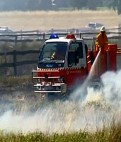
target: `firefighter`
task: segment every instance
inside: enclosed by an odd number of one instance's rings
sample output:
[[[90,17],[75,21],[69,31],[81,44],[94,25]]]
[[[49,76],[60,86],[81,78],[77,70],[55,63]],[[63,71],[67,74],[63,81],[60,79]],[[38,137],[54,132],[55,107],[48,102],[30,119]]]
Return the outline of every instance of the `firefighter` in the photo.
[[[51,56],[51,60],[63,60],[64,58],[64,51],[58,46],[57,46],[55,51],[53,52]]]
[[[99,49],[103,50],[106,49],[106,48],[108,44],[108,39],[106,33],[105,28],[103,25],[100,29],[100,31],[96,37],[96,51],[99,51]]]

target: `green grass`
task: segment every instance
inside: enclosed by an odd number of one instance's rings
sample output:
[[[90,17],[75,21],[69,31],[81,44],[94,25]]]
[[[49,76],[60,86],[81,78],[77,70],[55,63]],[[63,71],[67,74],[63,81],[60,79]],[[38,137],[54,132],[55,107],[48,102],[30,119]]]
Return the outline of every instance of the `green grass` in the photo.
[[[85,131],[83,131],[68,133],[67,132],[60,134],[56,133],[50,134],[44,134],[40,132],[29,133],[25,134],[20,133],[14,134],[16,133],[9,133],[1,132],[0,135],[0,142],[121,142],[121,125],[113,127],[115,126],[109,128],[105,128],[102,130],[98,130],[94,133],[89,132]]]
[[[84,131],[73,132],[53,133],[51,134],[47,133],[43,133],[38,131],[31,133],[32,132],[24,134],[21,132],[16,133],[10,132],[1,131],[0,134],[0,142],[121,142],[121,123],[117,124],[117,126],[115,122],[111,123],[113,124],[109,124],[112,126],[106,127],[104,126],[102,130],[97,129],[97,131],[96,132],[84,130]]]

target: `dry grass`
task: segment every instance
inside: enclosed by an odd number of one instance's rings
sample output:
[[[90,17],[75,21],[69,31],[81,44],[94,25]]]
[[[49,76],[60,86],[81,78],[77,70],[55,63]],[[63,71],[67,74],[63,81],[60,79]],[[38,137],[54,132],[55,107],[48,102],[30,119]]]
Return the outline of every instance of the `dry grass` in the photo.
[[[57,29],[55,28],[59,29],[78,28],[85,26],[88,22],[92,21],[104,23],[106,27],[112,27],[116,26],[121,23],[121,16],[116,13],[115,11],[111,10],[106,10],[100,11],[102,10],[96,11],[83,10],[77,11],[77,10],[75,11],[57,11],[59,12],[51,11],[46,12],[44,11],[39,11],[29,12],[31,11],[25,12],[1,12],[0,15],[0,25],[3,26],[7,26],[13,29],[14,30],[33,30],[37,29],[42,30],[47,30],[52,28]]]

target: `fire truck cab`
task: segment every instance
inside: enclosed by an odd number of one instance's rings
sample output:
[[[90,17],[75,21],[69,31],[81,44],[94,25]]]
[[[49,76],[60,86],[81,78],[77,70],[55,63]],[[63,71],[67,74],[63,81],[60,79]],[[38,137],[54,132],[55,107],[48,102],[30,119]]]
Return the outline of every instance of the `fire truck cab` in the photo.
[[[50,39],[46,40],[42,47],[40,52],[39,54],[39,58],[38,63],[37,70],[33,70],[33,79],[36,79],[37,81],[35,85],[34,83],[35,91],[35,92],[46,93],[59,93],[63,94],[70,90],[74,88],[74,84],[76,84],[82,82],[85,78],[87,74],[87,50],[83,39],[76,39],[74,34],[69,34],[65,37],[63,37],[59,38],[56,34],[54,34],[50,36]]]
[[[66,67],[64,68],[75,67],[73,68],[80,67],[86,67],[86,52],[85,45],[83,39],[76,40],[75,38],[73,39],[71,39],[68,37],[59,39],[50,39],[46,41],[45,42],[40,53],[39,57],[38,68],[43,68],[47,69],[51,68],[59,68]]]

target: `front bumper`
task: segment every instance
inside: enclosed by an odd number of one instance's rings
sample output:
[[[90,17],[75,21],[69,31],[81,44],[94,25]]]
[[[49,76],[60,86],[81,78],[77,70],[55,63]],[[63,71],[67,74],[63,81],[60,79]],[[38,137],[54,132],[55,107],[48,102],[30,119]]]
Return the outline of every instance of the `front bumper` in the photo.
[[[67,92],[67,85],[64,83],[56,83],[52,84],[50,83],[46,83],[42,82],[44,83],[38,83],[34,85],[35,91],[33,92],[40,93],[59,93],[63,94]]]

